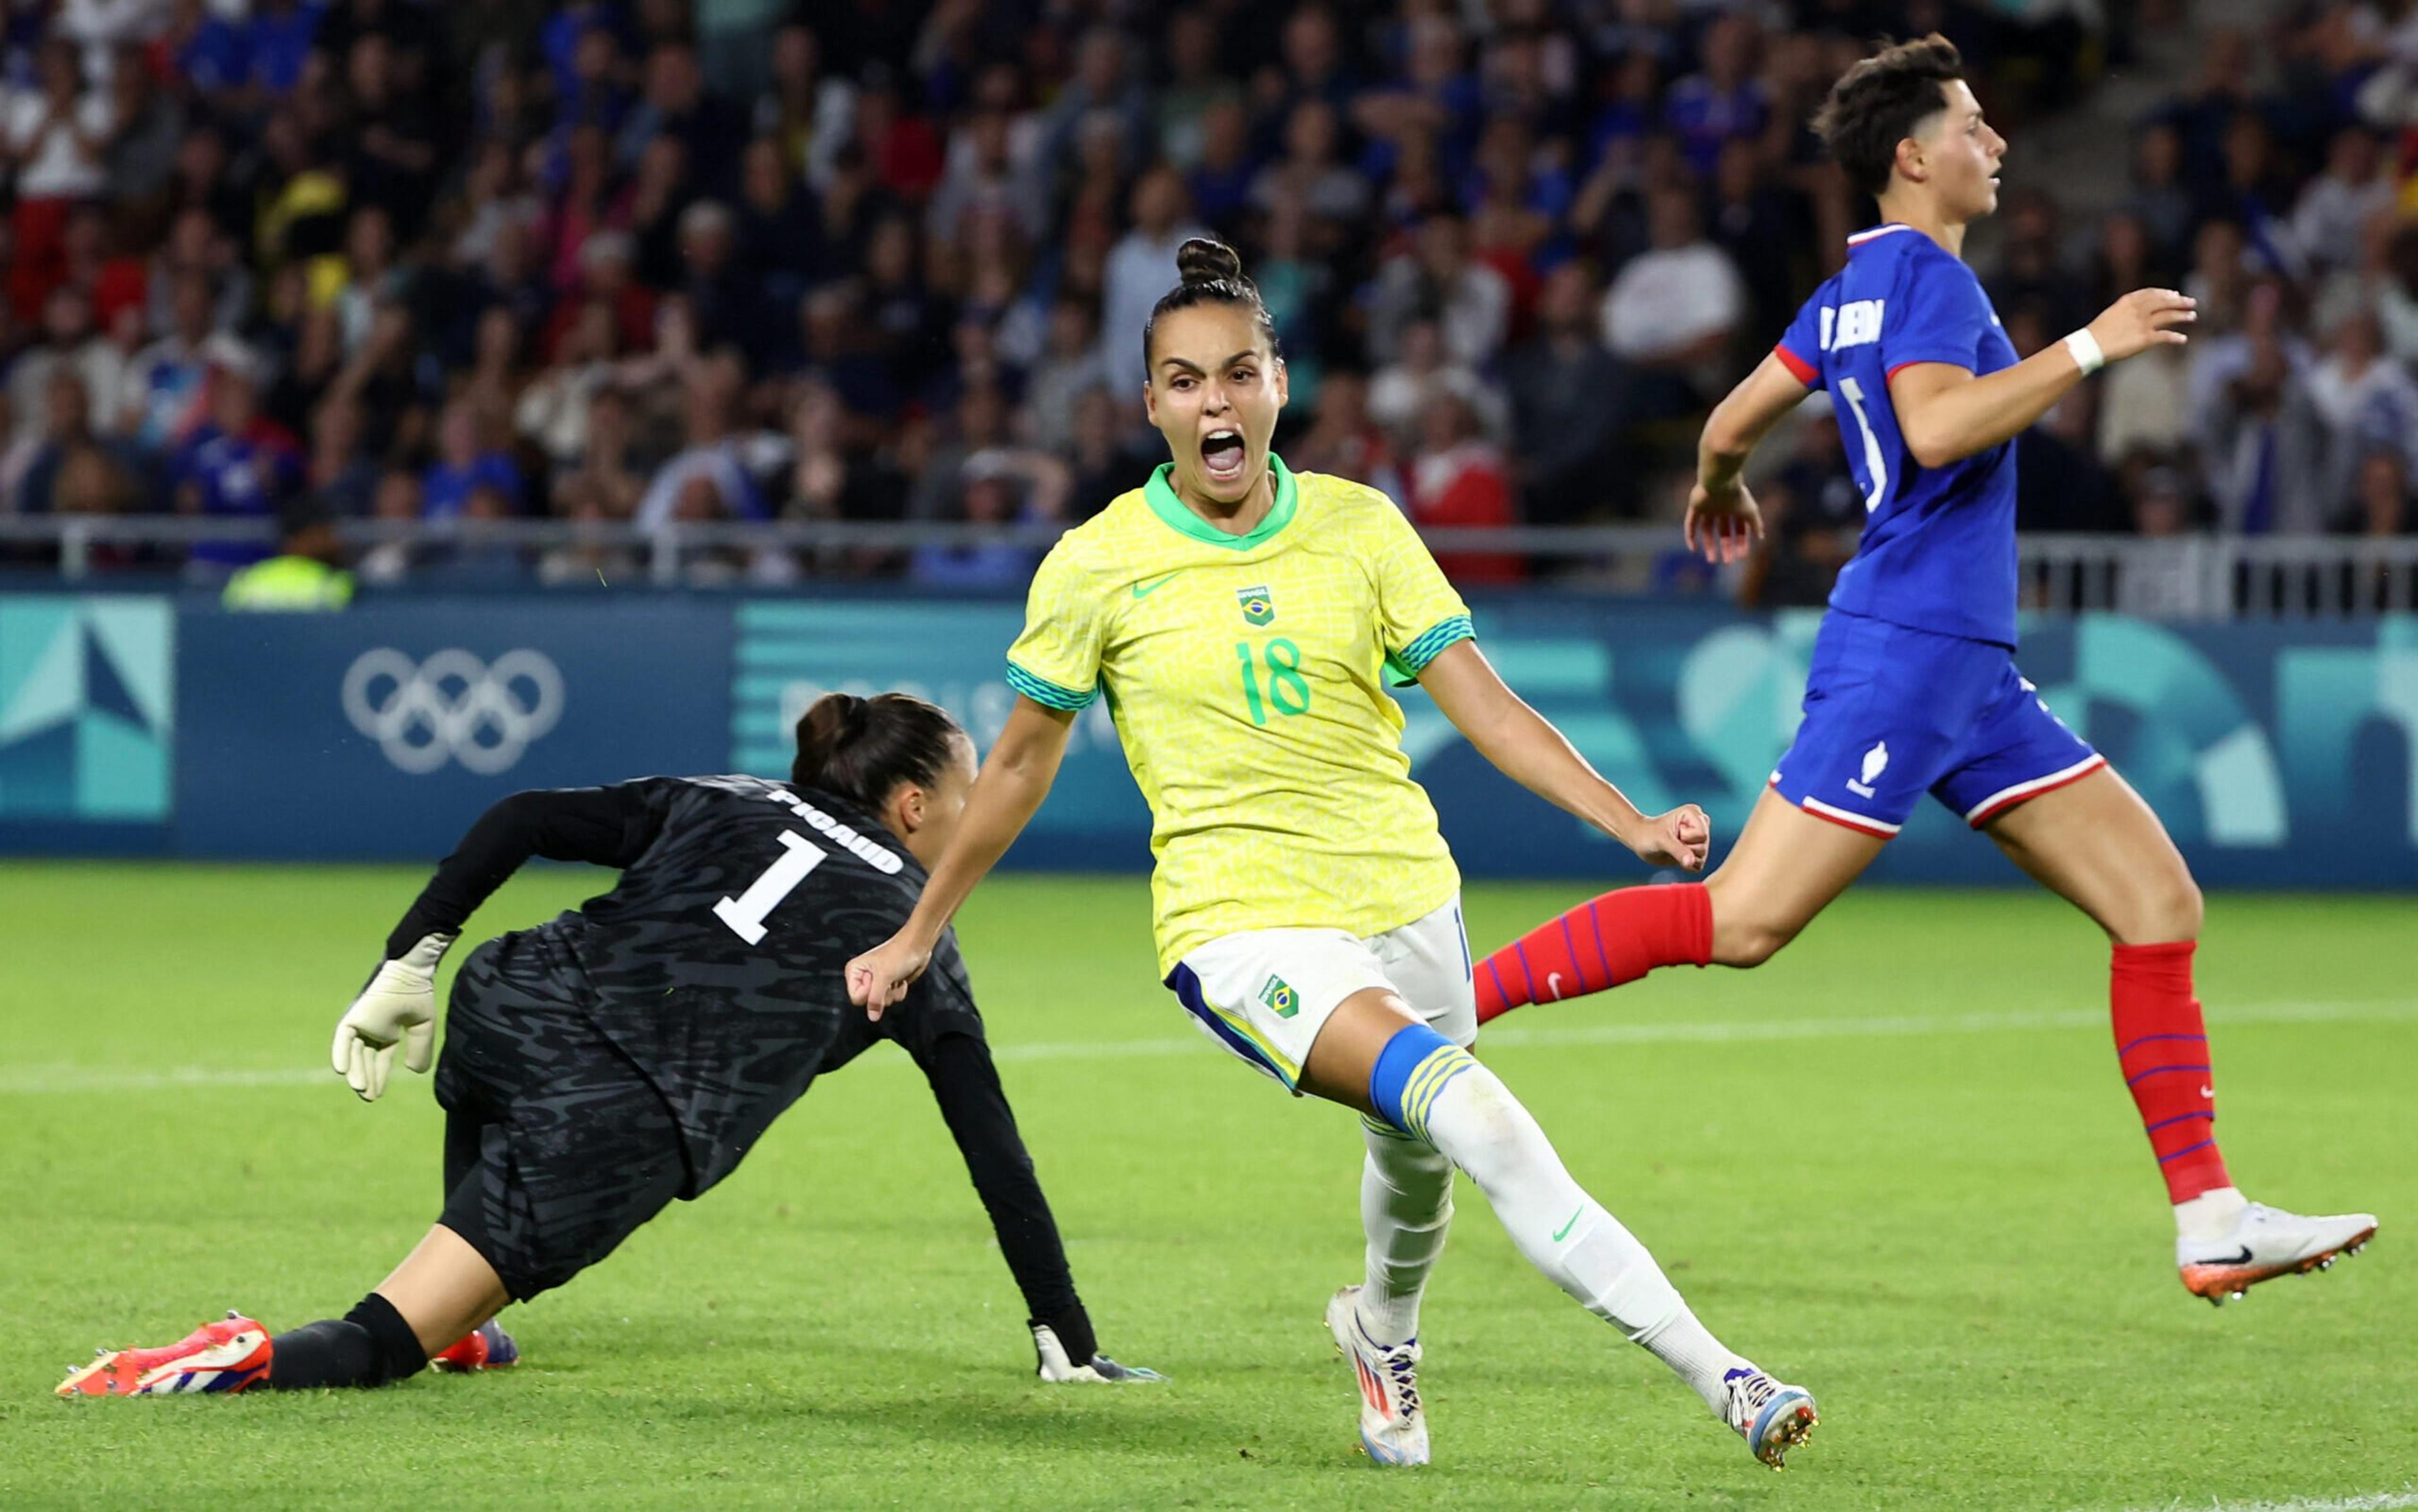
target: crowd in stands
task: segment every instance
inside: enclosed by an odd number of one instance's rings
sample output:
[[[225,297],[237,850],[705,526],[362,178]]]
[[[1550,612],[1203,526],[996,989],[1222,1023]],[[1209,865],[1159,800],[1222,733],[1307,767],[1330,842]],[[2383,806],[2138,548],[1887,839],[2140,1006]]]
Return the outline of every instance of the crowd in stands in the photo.
[[[0,241],[0,497],[10,512],[603,521],[1077,521],[1138,483],[1164,451],[1140,422],[1140,328],[1186,236],[1208,229],[1242,249],[1289,359],[1292,402],[1278,445],[1291,465],[1368,480],[1425,525],[1559,524],[1671,516],[1704,408],[1755,361],[1871,213],[1824,160],[1804,122],[1875,35],[1946,31],[2017,152],[1983,278],[2020,352],[2052,344],[2131,287],[2177,283],[2202,301],[2194,341],[2112,369],[2021,440],[2024,524],[2060,530],[2406,533],[2418,526],[2418,10],[2404,0],[2305,0],[2258,32],[2215,32],[2191,87],[2127,130],[2131,191],[2106,212],[2075,216],[2019,164],[2027,128],[2089,103],[2089,79],[2134,25],[2176,24],[2175,0],[2139,0],[2108,33],[2097,8],[1935,0],[9,0],[0,10],[0,152],[11,198]],[[1863,514],[1829,424],[1803,424],[1762,492],[1779,540],[1748,577],[1762,603],[1817,603]],[[938,545],[895,553],[699,552],[685,570],[701,583],[883,573],[950,588],[1018,587],[1029,550]],[[613,551],[572,544],[532,558],[460,542],[374,548],[360,573],[573,581],[630,569]],[[1457,558],[1463,580],[1518,578],[1534,564],[1510,555]],[[194,571],[228,570],[266,547],[195,547]]]

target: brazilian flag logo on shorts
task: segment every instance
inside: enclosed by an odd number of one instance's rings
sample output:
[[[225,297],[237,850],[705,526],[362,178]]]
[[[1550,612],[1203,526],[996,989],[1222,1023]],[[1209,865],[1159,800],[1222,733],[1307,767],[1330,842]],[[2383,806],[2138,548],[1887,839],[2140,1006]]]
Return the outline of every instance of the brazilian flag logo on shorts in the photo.
[[[1299,1004],[1296,992],[1279,977],[1271,976],[1263,987],[1260,998],[1263,1004],[1279,1017],[1289,1019],[1297,1014]]]
[[[1272,597],[1268,588],[1263,586],[1238,589],[1237,595],[1245,619],[1253,626],[1265,626],[1272,622],[1274,616]]]

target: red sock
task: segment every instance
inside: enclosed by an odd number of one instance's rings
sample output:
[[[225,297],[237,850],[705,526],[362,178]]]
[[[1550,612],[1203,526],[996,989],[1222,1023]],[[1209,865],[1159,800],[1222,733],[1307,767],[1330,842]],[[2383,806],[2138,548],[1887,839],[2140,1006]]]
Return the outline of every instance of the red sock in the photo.
[[[2199,1002],[2192,991],[2193,941],[2171,943],[2114,946],[2111,980],[2112,1023],[2121,1069],[2175,1203],[2231,1184],[2213,1135],[2212,1066]]]
[[[1707,965],[1711,955],[1712,918],[1709,897],[1702,883],[1628,888],[1602,894],[1537,928],[1479,962],[1475,972],[1479,1023],[1533,1000],[1556,1001],[1603,990],[1641,978],[1655,968],[1676,964]]]

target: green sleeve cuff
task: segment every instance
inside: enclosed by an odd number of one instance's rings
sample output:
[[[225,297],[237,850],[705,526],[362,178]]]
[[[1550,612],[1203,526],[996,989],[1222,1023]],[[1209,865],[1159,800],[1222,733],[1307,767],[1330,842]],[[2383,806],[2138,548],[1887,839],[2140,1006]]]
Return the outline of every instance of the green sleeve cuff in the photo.
[[[1097,695],[1097,688],[1080,691],[1071,690],[1032,674],[1011,662],[1007,667],[1006,680],[1012,691],[1051,709],[1069,711],[1079,710],[1090,705]]]
[[[1416,684],[1418,673],[1446,649],[1457,642],[1475,638],[1474,623],[1468,615],[1461,615],[1446,619],[1425,632],[1401,650],[1388,653],[1385,666],[1397,688]]]

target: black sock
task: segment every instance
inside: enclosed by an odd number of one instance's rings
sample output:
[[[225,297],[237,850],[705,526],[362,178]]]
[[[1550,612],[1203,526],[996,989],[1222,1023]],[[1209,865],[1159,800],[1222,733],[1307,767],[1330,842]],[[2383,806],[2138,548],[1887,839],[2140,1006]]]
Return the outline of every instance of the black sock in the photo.
[[[1087,1365],[1098,1352],[1096,1338],[1086,1310],[1079,1301],[1064,1308],[1053,1311],[1050,1315],[1029,1320],[1029,1325],[1046,1325],[1051,1328],[1064,1348],[1070,1361],[1077,1367]]]
[[[387,1299],[373,1291],[341,1320],[324,1320],[273,1337],[269,1387],[283,1390],[346,1387],[372,1388],[407,1378],[424,1367],[428,1359],[412,1328]]]

